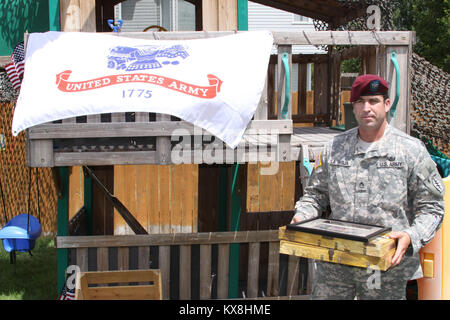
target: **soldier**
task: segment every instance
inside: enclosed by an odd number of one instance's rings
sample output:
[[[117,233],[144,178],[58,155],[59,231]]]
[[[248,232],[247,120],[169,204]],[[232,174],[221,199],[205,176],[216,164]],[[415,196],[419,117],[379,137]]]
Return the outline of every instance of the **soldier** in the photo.
[[[352,85],[351,100],[354,114],[359,126],[337,136],[326,145],[315,161],[315,165],[304,194],[295,205],[295,214],[291,223],[317,217],[330,206],[332,219],[378,225],[393,228],[389,237],[396,240],[397,247],[389,270],[375,274],[380,278],[373,281],[374,272],[367,269],[317,261],[312,292],[312,299],[405,299],[407,280],[423,277],[418,254],[419,250],[432,239],[442,223],[444,212],[443,196],[444,192],[444,185],[435,165],[422,142],[389,125],[386,118],[391,106],[388,96],[388,83],[377,75],[363,75],[358,77]]]

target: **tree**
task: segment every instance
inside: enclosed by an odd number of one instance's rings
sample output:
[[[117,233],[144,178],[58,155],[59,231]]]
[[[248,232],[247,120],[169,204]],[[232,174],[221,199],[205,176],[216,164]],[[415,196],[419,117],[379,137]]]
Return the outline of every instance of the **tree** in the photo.
[[[394,24],[397,30],[412,30],[416,32],[417,41],[413,51],[436,66],[450,73],[450,0],[396,0],[397,4],[397,8],[394,14]]]

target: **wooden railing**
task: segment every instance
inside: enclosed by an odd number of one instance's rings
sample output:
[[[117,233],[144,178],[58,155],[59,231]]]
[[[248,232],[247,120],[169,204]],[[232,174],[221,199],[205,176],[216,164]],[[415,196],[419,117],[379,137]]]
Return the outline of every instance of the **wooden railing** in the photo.
[[[306,261],[293,256],[279,255],[278,230],[259,231],[161,234],[143,235],[57,237],[56,245],[58,249],[69,249],[69,265],[76,265],[83,271],[131,270],[136,269],[161,269],[163,299],[226,299],[230,297],[237,298],[305,298],[308,286]],[[233,257],[230,265],[230,253],[233,249],[239,253]],[[229,288],[234,286],[234,292],[229,292]]]

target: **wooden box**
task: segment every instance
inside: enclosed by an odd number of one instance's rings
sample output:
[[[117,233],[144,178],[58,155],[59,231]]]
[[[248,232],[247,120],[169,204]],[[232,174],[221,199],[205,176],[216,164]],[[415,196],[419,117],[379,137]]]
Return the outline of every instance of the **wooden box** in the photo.
[[[387,237],[388,232],[379,235],[366,242],[357,241],[308,233],[292,230],[288,230],[284,226],[279,229],[280,249],[280,253],[290,255],[353,266],[365,268],[377,268],[382,271],[386,271],[391,266],[391,259],[395,252],[396,246],[395,241]]]

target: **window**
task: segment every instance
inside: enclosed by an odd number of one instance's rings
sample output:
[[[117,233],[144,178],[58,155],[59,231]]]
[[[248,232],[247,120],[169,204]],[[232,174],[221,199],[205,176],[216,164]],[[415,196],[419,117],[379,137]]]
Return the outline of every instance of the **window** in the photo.
[[[195,31],[195,6],[187,1],[181,0],[127,0],[115,6],[115,16],[116,22],[119,18],[123,20],[123,25],[121,31],[126,32],[141,32],[146,28],[153,25],[161,26],[170,31]]]
[[[307,23],[311,23],[311,19],[307,17],[296,14],[293,14],[293,22],[294,24]]]

